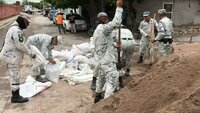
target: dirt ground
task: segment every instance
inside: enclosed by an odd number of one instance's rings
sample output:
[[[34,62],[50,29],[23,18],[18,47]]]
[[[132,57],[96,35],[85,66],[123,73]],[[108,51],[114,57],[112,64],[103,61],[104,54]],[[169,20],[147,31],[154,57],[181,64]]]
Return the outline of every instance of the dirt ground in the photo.
[[[87,112],[94,113],[153,113],[200,113],[200,103],[199,105],[200,99],[200,64],[199,59],[200,61],[200,57],[199,51],[200,47],[199,43],[194,43],[192,44],[188,44],[174,45],[175,50],[173,54],[162,58],[158,61],[156,63],[153,67],[145,72],[142,77],[137,75],[133,75],[128,82],[125,88],[118,92],[112,97],[93,105],[91,110]]]
[[[61,80],[57,83],[54,83],[50,88],[31,98],[28,103],[20,104],[11,104],[10,99],[10,89],[8,79],[6,75],[5,66],[0,67],[0,113],[74,113],[144,113],[200,113],[200,88],[200,71],[199,43],[189,44],[184,44],[179,42],[174,45],[175,50],[172,55],[162,58],[152,66],[147,65],[147,61],[143,64],[138,65],[136,62],[138,52],[138,48],[135,49],[135,53],[133,55],[133,59],[131,72],[131,76],[125,78],[125,87],[119,91],[115,93],[115,95],[103,100],[96,104],[93,104],[93,93],[90,89],[90,82],[73,86],[68,85],[68,83]],[[49,19],[40,15],[34,15],[32,18],[32,23],[25,32],[25,36],[28,36],[39,33],[45,33],[51,35],[58,35],[58,29]],[[84,32],[79,32],[76,34],[72,34],[69,32],[62,34],[64,42],[61,46],[54,48],[57,50],[66,49],[70,49],[72,45],[85,42],[89,42],[89,36]],[[23,83],[27,76],[32,73],[30,69],[28,56],[26,56],[22,64],[21,73],[21,83]],[[8,28],[0,29],[0,35],[4,36]],[[199,35],[194,38],[199,41]],[[0,39],[0,45],[3,39]],[[184,39],[188,41],[188,38]]]

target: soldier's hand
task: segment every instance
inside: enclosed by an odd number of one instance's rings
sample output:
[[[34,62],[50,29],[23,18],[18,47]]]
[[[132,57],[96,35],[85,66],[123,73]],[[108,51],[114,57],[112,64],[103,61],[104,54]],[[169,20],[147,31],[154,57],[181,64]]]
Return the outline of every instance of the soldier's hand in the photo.
[[[123,5],[123,0],[117,0],[116,3],[117,8],[118,7],[122,7]]]
[[[57,63],[51,58],[50,58],[48,59],[47,59],[50,63],[55,64]]]
[[[120,62],[122,63],[117,63],[116,66],[118,70],[120,70],[125,67],[125,66],[124,62]]]
[[[150,41],[153,43],[157,41],[154,39]]]
[[[30,57],[34,59],[36,58],[36,54],[34,54]]]

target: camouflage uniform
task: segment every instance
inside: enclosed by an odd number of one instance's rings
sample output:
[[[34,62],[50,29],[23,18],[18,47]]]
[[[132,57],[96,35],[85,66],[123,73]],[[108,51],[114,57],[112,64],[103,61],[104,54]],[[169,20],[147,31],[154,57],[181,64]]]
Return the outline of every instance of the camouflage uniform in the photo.
[[[30,45],[36,46],[38,49],[46,59],[48,58],[52,58],[52,50],[53,46],[50,44],[52,39],[52,36],[51,36],[44,34],[38,34],[28,37],[26,44],[29,48]],[[48,51],[48,56],[47,54]]]
[[[36,46],[38,49],[46,59],[51,58],[52,58],[52,50],[53,46],[50,44],[52,39],[52,36],[51,36],[44,34],[38,34],[28,37],[26,44],[29,48],[30,45]],[[36,68],[33,69],[33,71],[36,75],[41,74],[39,75],[44,75],[45,73],[44,67],[42,65],[38,68],[40,68],[39,70]]]
[[[155,39],[155,40],[159,41],[158,54],[158,58],[162,56],[164,56],[169,55],[172,51],[172,38],[173,28],[173,24],[172,20],[169,19],[169,18],[165,16],[166,17],[164,17],[159,21],[158,26],[158,34]],[[166,11],[164,9],[160,9],[162,10],[158,10],[162,12],[161,13]]]
[[[130,70],[131,66],[131,60],[134,50],[134,44],[136,43],[132,34],[130,30],[126,29],[123,29],[122,27],[121,32],[121,44],[122,58],[125,59],[125,64],[126,64],[125,68],[126,70]]]
[[[149,37],[151,32],[153,20],[152,17],[149,22],[148,22],[144,20],[141,22],[139,28],[138,28],[142,36],[140,42],[139,55],[142,56],[146,53],[148,53],[148,55],[150,55],[150,51],[149,42],[150,39],[147,38],[149,38],[148,35]]]
[[[19,27],[19,24],[16,22],[14,22],[11,27],[6,34],[5,42],[0,54],[0,59],[6,63],[7,64],[6,66],[8,71],[10,82],[12,92],[13,91],[19,90],[20,78],[20,65],[22,62],[24,53],[28,54],[28,55],[32,56],[33,54],[29,52],[28,48],[25,45],[25,39],[24,35],[22,31]]]
[[[116,58],[114,54],[115,54],[114,40],[112,36],[112,31],[115,29],[113,28],[119,26],[122,20],[122,15],[123,9],[119,7],[117,7],[116,11],[115,16],[113,19],[113,20],[106,24],[99,24],[94,32],[93,38],[94,36],[95,40],[95,54],[97,54],[97,65],[96,67],[98,71],[98,75],[97,82],[96,91],[97,93],[101,93],[105,83],[106,83],[105,90],[105,97],[103,98],[106,98],[113,94],[113,93],[117,86],[119,75],[119,73],[116,68]]]

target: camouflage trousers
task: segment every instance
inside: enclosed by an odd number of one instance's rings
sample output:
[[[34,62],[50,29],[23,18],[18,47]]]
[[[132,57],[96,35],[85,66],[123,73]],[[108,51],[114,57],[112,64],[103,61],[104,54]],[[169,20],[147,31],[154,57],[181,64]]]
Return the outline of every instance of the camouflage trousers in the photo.
[[[172,44],[167,43],[159,42],[158,51],[157,57],[160,58],[160,57],[168,55],[172,53]]]
[[[131,61],[134,50],[134,46],[132,45],[128,47],[127,48],[122,50],[122,57],[125,61],[126,66],[125,69],[130,69],[131,67]]]
[[[98,71],[97,67],[94,68],[93,77],[98,77]]]
[[[114,92],[118,85],[119,76],[119,72],[118,72],[116,67],[116,63],[109,63],[107,64],[99,64],[97,67],[98,76],[97,79],[96,91],[97,93],[101,93],[103,90],[104,88],[105,90],[104,98],[106,98],[112,95],[113,95]]]
[[[150,54],[150,49],[149,42],[147,41],[140,41],[139,54],[141,56],[143,56],[146,52],[149,56]]]
[[[20,72],[19,65],[13,64],[7,64],[6,67],[9,75],[9,79],[12,92],[13,91],[15,91],[19,89],[20,81]]]

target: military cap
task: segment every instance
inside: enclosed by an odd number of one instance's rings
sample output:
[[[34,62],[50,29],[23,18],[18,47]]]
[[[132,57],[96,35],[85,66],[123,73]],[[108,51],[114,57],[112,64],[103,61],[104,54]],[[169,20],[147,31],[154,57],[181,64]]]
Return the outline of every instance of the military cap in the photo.
[[[143,16],[149,16],[150,14],[150,12],[149,11],[145,11],[144,13],[143,11]]]
[[[158,12],[158,14],[162,14],[166,13],[166,10],[164,9],[159,9]]]
[[[98,12],[97,18],[103,17],[107,17],[107,14],[104,12],[100,12],[99,14]]]

